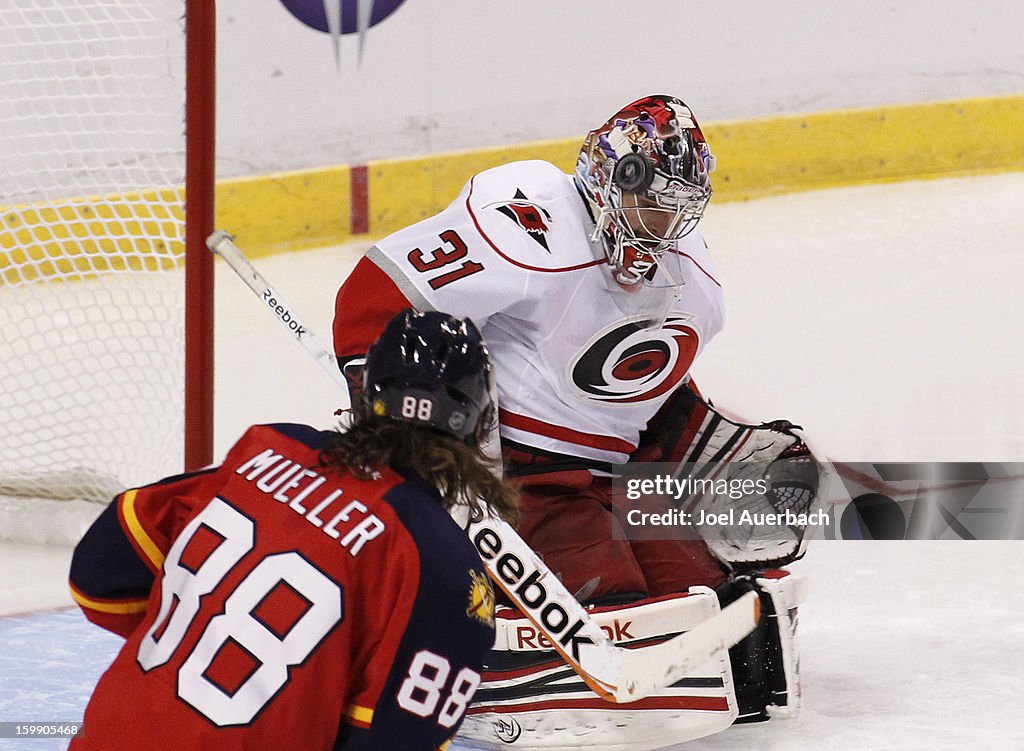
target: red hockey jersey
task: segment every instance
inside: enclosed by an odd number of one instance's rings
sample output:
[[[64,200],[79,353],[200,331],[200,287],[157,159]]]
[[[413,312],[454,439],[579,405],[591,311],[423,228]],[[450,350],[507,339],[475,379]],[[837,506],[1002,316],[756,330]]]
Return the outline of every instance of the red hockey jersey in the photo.
[[[442,507],[436,489],[418,477],[385,469],[370,481],[318,466],[316,457],[332,433],[291,424],[251,427],[218,468],[172,478],[120,494],[77,545],[71,568],[72,593],[89,619],[128,638],[126,644],[99,682],[87,708],[83,730],[70,746],[75,751],[285,749],[403,750],[436,749],[452,737],[479,682],[482,659],[493,642],[493,594],[476,551]]]

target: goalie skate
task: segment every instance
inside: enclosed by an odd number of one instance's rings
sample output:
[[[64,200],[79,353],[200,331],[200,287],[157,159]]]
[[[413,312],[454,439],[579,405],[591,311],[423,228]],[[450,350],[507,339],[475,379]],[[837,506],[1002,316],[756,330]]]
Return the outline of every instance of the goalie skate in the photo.
[[[800,712],[801,698],[797,633],[799,605],[806,599],[807,579],[782,568],[741,578],[738,583],[746,582],[757,591],[761,601],[762,615],[761,621],[753,633],[730,650],[734,683],[740,710],[736,723],[759,722],[778,717],[794,717]]]

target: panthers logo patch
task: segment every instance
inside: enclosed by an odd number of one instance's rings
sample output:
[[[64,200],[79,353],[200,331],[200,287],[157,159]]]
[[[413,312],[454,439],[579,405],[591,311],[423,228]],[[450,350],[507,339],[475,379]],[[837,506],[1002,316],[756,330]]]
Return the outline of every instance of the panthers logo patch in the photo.
[[[485,573],[470,570],[469,572],[472,582],[469,592],[469,602],[466,612],[467,616],[473,618],[490,627],[494,628],[495,596],[490,581]]]

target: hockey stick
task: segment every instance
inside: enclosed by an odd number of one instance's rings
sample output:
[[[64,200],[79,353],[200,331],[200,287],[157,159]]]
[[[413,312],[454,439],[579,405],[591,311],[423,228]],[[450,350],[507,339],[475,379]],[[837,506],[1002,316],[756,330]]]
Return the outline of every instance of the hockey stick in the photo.
[[[616,646],[512,526],[500,518],[487,514],[479,521],[469,521],[467,506],[459,505],[451,513],[474,544],[494,582],[506,593],[512,603],[528,617],[593,691],[606,700],[618,703],[635,701],[677,681],[744,638],[756,627],[761,612],[756,592],[748,592],[697,627],[659,644],[633,649]],[[222,257],[247,286],[260,298],[329,376],[347,391],[347,385],[332,353],[241,253],[229,234],[219,229],[206,240],[209,249]]]

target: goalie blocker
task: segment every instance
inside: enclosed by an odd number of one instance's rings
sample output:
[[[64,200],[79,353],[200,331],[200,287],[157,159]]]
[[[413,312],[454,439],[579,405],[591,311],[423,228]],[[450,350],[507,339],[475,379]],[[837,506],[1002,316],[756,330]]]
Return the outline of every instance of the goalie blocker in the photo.
[[[718,613],[722,604],[753,588],[761,599],[762,617],[757,630],[730,650],[722,649],[686,677],[638,701],[619,705],[602,700],[559,657],[553,644],[526,618],[513,609],[499,608],[496,617],[496,643],[485,664],[483,680],[468,710],[459,736],[489,749],[557,749],[582,746],[603,751],[644,751],[703,737],[722,731],[734,723],[764,720],[770,715],[795,715],[800,703],[799,676],[796,643],[797,609],[805,594],[805,579],[784,570],[772,570],[759,575],[736,578],[717,592],[698,586],[686,593],[648,599],[625,606],[587,608],[594,620],[615,644],[639,650],[685,632]]]

